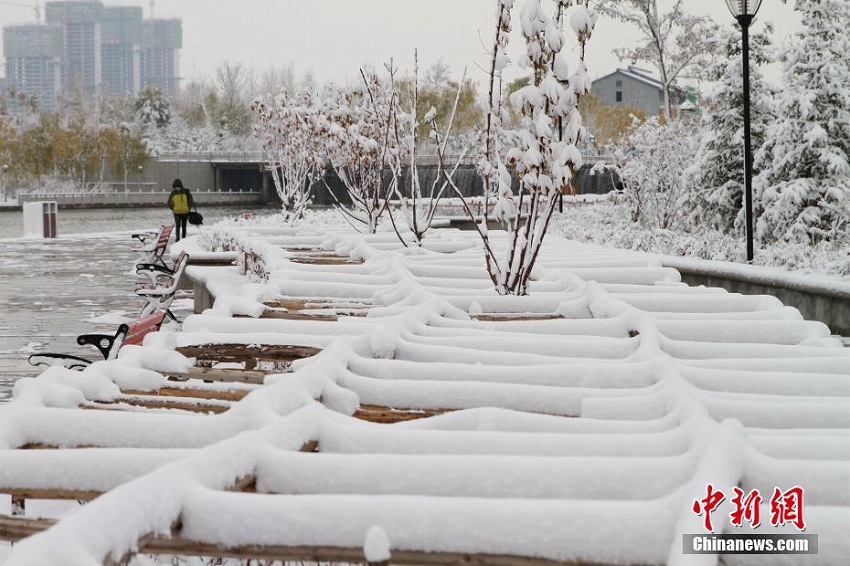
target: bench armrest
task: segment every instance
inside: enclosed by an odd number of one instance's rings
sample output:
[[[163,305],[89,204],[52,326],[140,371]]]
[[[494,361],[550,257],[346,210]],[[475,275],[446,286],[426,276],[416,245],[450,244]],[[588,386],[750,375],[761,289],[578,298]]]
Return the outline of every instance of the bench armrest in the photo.
[[[131,237],[138,240],[144,245],[148,240],[157,236],[157,232],[146,232],[142,233],[131,234]]]
[[[91,361],[83,358],[67,354],[53,353],[39,353],[30,355],[28,359],[29,364],[37,367],[42,366],[50,367],[53,366],[58,366],[74,370],[81,370],[91,364]]]
[[[115,335],[95,334],[88,334],[77,336],[77,343],[80,345],[91,345],[97,348],[101,353],[104,359],[111,359],[110,355],[116,342],[119,338],[123,339],[126,335],[129,327],[125,324],[121,324],[118,329]],[[119,348],[121,343],[119,340],[118,346]]]
[[[159,264],[149,263],[137,263],[136,266],[136,273],[140,275],[147,275],[151,272],[155,272],[168,275],[173,275],[173,270],[165,266]]]
[[[140,263],[136,265],[136,272],[139,277],[136,286],[136,290],[160,287],[171,287],[173,284],[173,273],[171,269],[160,265],[148,263]]]

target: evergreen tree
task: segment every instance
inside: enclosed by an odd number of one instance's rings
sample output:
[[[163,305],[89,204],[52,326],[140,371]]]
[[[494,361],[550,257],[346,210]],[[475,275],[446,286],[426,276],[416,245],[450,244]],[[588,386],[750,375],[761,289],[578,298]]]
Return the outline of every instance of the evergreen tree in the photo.
[[[139,120],[146,125],[152,124],[158,128],[163,128],[168,124],[171,118],[171,112],[170,103],[160,88],[156,86],[151,86],[142,91],[136,99],[134,107]]]
[[[726,231],[736,228],[743,230],[744,219],[743,198],[745,181],[744,176],[743,111],[744,97],[742,47],[740,27],[718,36],[717,58],[707,72],[708,79],[717,83],[705,93],[702,122],[702,139],[697,161],[690,172],[693,188],[688,198],[692,218],[716,228]],[[750,68],[751,133],[752,147],[757,148],[762,145],[766,128],[773,119],[769,97],[772,93],[762,79],[759,66],[772,62],[772,50],[768,34],[773,31],[768,25],[764,32],[751,35]]]
[[[777,102],[777,120],[767,130],[764,144],[756,159],[762,170],[757,182],[763,211],[757,225],[757,234],[764,240],[814,241],[832,238],[846,227],[850,213],[850,162],[850,67],[847,62],[847,55],[850,51],[850,37],[845,26],[850,19],[850,4],[845,0],[797,0],[796,9],[802,12],[803,30],[784,47],[781,58],[784,68],[781,90]]]

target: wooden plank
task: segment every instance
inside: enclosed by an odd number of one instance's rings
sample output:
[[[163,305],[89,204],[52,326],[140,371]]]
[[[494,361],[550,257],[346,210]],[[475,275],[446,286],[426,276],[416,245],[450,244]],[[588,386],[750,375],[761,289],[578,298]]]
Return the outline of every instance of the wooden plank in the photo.
[[[289,298],[265,302],[264,305],[271,308],[294,310],[327,309],[352,310],[367,310],[373,305],[359,300],[342,298],[317,298],[303,297],[301,298]]]
[[[63,446],[53,445],[42,443],[34,442],[32,443],[26,443],[18,447],[17,449],[26,450],[46,450],[67,449],[97,448],[100,446],[90,444],[86,444],[70,446]]]
[[[291,361],[317,355],[322,349],[310,346],[288,345],[257,345],[235,344],[204,344],[198,345],[177,347],[176,350],[185,356],[202,360],[227,361],[243,361],[251,359],[263,361]]]
[[[231,548],[188,540],[178,536],[168,538],[156,536],[144,541],[140,541],[140,553],[204,557],[263,560],[269,561],[319,563],[364,563],[363,547],[353,548],[313,546],[261,546],[249,545]],[[454,553],[443,552],[431,553],[416,551],[393,549],[391,553],[391,564],[434,566],[546,566],[550,565],[579,566],[590,566],[591,563],[565,562],[546,559],[516,556]]]
[[[168,374],[169,379],[184,381],[190,379],[197,379],[210,382],[245,383],[262,385],[265,378],[271,372],[260,370],[228,369],[194,367],[189,369],[188,373],[182,374]]]
[[[0,514],[0,540],[8,542],[17,542],[23,539],[43,531],[54,525],[57,521],[53,519],[32,519],[20,517],[14,518]]]
[[[554,314],[533,314],[525,313],[521,314],[501,313],[493,313],[489,314],[471,315],[471,318],[486,322],[528,321],[549,320],[563,319],[565,316]]]
[[[420,419],[445,413],[450,411],[443,409],[401,409],[372,405],[365,405],[361,404],[353,416],[356,418],[366,421],[385,424]]]
[[[364,263],[363,260],[353,260],[348,257],[327,253],[306,254],[302,253],[288,258],[291,263],[321,265],[359,265]]]
[[[21,500],[32,499],[74,500],[81,501],[91,501],[103,493],[99,491],[83,490],[70,490],[54,488],[44,488],[40,489],[9,487],[0,487],[0,493],[6,494],[12,496],[13,504],[17,497]]]
[[[327,321],[334,322],[338,320],[339,316],[335,314],[314,314],[297,311],[279,310],[272,310],[271,309],[263,312],[260,318],[269,319],[295,320],[318,321]]]
[[[151,396],[150,398],[140,397],[118,397],[112,402],[102,402],[96,401],[91,404],[82,406],[83,409],[92,409],[121,410],[120,404],[123,404],[151,409],[175,409],[204,414],[213,413],[218,414],[223,413],[230,409],[230,405],[224,405],[204,403],[197,403],[182,401],[177,398],[168,398]]]
[[[218,390],[194,388],[177,388],[163,387],[154,391],[121,390],[124,395],[143,396],[182,397],[205,399],[220,400],[235,402],[244,398],[251,391],[243,390]]]
[[[226,491],[242,492],[255,493],[256,491],[256,485],[257,479],[255,475],[249,475],[238,478]]]
[[[294,320],[321,321],[338,321],[340,317],[353,317],[364,318],[368,316],[368,310],[352,311],[346,311],[344,308],[339,310],[343,312],[312,313],[301,311],[296,311],[273,309],[267,309],[259,318]],[[238,315],[233,318],[245,317],[245,315]]]
[[[361,563],[364,559],[362,547],[354,548],[311,546],[261,546],[249,545],[237,547],[227,547],[189,540],[176,535],[169,537],[159,536],[145,536],[139,542],[139,554],[146,554],[284,561]],[[441,552],[435,553],[393,549],[391,559],[392,564],[435,566],[463,565],[472,566],[547,566],[551,565],[574,566],[602,566],[598,564],[584,562],[565,562],[539,558],[515,556],[454,553]],[[13,518],[0,515],[0,541],[16,542],[44,531],[53,526],[57,521],[53,519],[39,519]]]

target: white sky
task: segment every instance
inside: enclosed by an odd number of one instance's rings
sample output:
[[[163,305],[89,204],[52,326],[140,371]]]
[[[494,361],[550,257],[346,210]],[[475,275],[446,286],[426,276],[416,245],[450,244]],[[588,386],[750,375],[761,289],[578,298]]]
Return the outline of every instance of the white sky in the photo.
[[[455,78],[468,66],[468,76],[481,85],[485,82],[486,46],[493,34],[496,0],[155,0],[154,17],[177,17],[183,20],[184,44],[181,54],[181,75],[186,79],[210,78],[215,68],[224,61],[240,62],[259,74],[272,67],[283,67],[292,63],[299,76],[310,70],[319,82],[351,80],[356,77],[358,67],[367,62],[376,66],[392,57],[402,71],[412,71],[413,50],[418,47],[421,67],[425,67],[441,58],[449,65]],[[608,20],[600,20],[586,52],[592,78],[600,77],[628,63],[619,61],[611,50],[633,43],[639,35],[626,25]],[[758,19],[773,22],[776,28],[775,40],[779,43],[799,26],[799,19],[790,7],[777,0],[764,0]],[[0,26],[34,22],[34,0],[0,0]],[[732,21],[724,0],[685,0],[688,11],[709,15],[719,22],[730,25]],[[150,0],[105,0],[104,5],[142,5],[146,18],[150,16]],[[522,45],[517,32],[510,49],[514,60]],[[521,72],[515,65],[507,72],[508,79],[518,76]],[[778,71],[772,68],[766,75],[772,80],[778,79]],[[571,36],[567,45],[575,45]]]

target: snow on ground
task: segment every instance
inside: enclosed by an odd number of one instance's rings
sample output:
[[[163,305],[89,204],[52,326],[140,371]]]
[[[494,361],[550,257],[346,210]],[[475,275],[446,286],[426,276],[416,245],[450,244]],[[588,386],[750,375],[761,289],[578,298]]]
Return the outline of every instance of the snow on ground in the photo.
[[[686,232],[644,228],[630,220],[628,206],[623,202],[618,202],[613,194],[591,199],[579,196],[573,204],[570,197],[565,197],[564,212],[554,216],[551,232],[577,241],[586,242],[614,248],[635,250],[674,256],[746,263],[744,234],[725,234],[713,229],[703,228],[690,233]],[[850,283],[850,244],[846,237],[843,241],[823,242],[813,246],[807,244],[779,242],[765,246],[755,241],[754,265],[770,266],[801,273],[818,273],[838,276]]]
[[[680,283],[678,273],[649,256],[551,237],[544,246],[529,297],[499,297],[490,289],[473,234],[446,229],[429,234],[422,248],[402,248],[391,233],[370,236],[316,229],[292,230],[244,226],[232,232],[251,257],[251,276],[238,275],[235,267],[192,266],[191,274],[215,292],[215,306],[185,320],[181,331],[150,334],[142,347],[125,347],[116,361],[92,365],[70,380],[54,370],[17,386],[15,401],[0,408],[0,457],[5,462],[0,483],[22,489],[52,486],[69,490],[111,490],[48,530],[16,545],[4,564],[92,564],[130,552],[146,533],[168,533],[179,518],[183,538],[208,544],[343,547],[378,558],[397,551],[496,554],[599,563],[716,564],[717,556],[682,555],[682,534],[703,532],[702,519],[690,509],[711,484],[724,491],[759,489],[765,497],[761,516],[768,517],[771,489],[804,486],[807,532],[819,535],[819,555],[793,556],[798,564],[839,564],[850,551],[850,403],[850,354],[823,324],[804,320],[773,297],[739,295]],[[265,382],[219,415],[145,411],[81,411],[75,407],[122,395],[121,389],[152,389],[169,384],[163,374],[184,372],[194,363],[174,350],[179,346],[284,344],[320,347],[320,354],[293,362],[291,372],[267,374]],[[371,406],[441,415],[394,424],[374,424],[354,417]],[[750,533],[730,524],[728,498],[713,515],[717,530]],[[256,478],[256,495],[226,490],[246,475]],[[59,446],[50,452],[18,450],[29,442]],[[296,314],[298,318],[257,318],[261,313]],[[323,262],[323,253],[347,257],[347,262]],[[493,245],[504,248],[505,237],[492,230]],[[299,451],[309,442],[316,442],[318,453]]]

